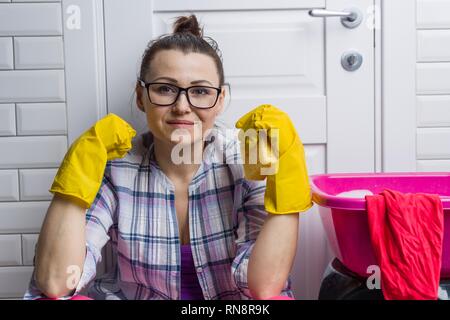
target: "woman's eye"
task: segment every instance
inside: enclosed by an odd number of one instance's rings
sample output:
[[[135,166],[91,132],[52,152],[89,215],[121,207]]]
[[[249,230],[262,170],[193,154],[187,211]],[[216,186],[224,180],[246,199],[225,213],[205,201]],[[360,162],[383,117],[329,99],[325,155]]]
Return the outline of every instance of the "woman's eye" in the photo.
[[[158,92],[163,93],[174,93],[175,91],[172,87],[166,86],[161,86],[158,88]]]
[[[205,95],[209,94],[209,92],[208,88],[197,88],[193,89],[193,94],[198,95]]]

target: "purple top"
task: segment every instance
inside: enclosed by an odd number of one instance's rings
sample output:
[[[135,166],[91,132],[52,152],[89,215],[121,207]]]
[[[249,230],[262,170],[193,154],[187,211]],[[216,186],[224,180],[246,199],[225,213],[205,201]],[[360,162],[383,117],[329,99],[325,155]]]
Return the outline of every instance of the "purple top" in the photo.
[[[185,245],[181,245],[181,300],[204,300],[203,293],[199,283],[193,259],[192,252],[190,244]]]

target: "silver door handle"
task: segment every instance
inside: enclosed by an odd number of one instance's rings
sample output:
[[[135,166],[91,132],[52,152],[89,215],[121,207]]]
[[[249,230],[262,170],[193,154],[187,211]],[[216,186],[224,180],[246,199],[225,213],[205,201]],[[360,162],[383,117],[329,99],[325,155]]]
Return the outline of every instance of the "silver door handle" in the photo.
[[[313,9],[309,11],[309,15],[313,17],[321,17],[325,18],[332,17],[340,17],[343,25],[348,28],[355,28],[361,24],[362,20],[362,14],[360,10],[356,8],[347,9],[342,11],[337,11],[322,9]]]

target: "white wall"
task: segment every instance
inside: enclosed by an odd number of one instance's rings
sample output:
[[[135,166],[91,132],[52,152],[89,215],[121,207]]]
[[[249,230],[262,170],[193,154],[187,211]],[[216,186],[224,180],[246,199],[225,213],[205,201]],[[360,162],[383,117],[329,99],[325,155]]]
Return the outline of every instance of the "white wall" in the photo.
[[[100,118],[106,111],[105,101],[101,98],[103,76],[102,61],[91,51],[102,52],[99,47],[103,46],[103,40],[94,30],[101,34],[102,20],[92,15],[101,14],[102,2],[81,1],[78,5],[83,8],[83,28],[69,32],[67,26],[63,25],[64,18],[73,12],[67,8],[70,4],[60,0],[0,0],[0,120],[0,299],[22,298],[31,276],[36,242],[52,196],[48,190],[71,141],[90,126],[93,118]],[[105,259],[98,267],[98,275],[102,274],[109,258],[104,249],[103,255]],[[69,75],[81,82],[68,84],[65,80]],[[80,47],[89,56],[80,63]],[[89,33],[82,43],[77,39]],[[69,97],[72,105],[70,113],[68,107]],[[64,42],[68,37],[73,47]],[[86,114],[91,115],[89,119],[82,118]],[[90,42],[94,37],[97,41]]]
[[[382,169],[386,172],[441,171],[446,172],[450,171],[450,7],[450,0],[382,0],[382,45],[381,74],[382,130]]]
[[[417,126],[417,171],[450,171],[450,0],[417,0],[417,19],[416,23],[417,37],[417,59],[416,66],[417,86],[416,90]]]
[[[57,1],[36,2],[31,1],[0,0],[1,17],[0,22],[0,298],[22,297],[31,273],[36,240],[51,197],[48,188],[59,164],[67,149],[67,135],[64,74],[63,34],[61,8],[61,3]]]

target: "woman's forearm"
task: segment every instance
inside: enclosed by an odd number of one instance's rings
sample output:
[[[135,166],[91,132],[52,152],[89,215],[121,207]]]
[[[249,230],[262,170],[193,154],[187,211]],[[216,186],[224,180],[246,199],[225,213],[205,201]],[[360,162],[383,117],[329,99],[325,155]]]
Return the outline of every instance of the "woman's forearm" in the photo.
[[[258,299],[265,299],[274,296],[279,295],[284,287],[292,267],[297,249],[299,218],[299,213],[294,214],[276,215],[269,214],[259,234],[249,259],[248,272],[248,285],[253,298]]]
[[[85,210],[75,204],[55,195],[51,203],[44,221],[38,241],[35,259],[35,276],[37,285],[42,292],[49,297],[55,298],[63,296],[70,293],[79,280],[72,278],[81,273],[86,254],[85,237]]]

